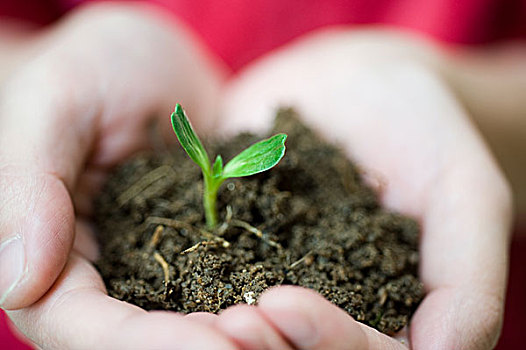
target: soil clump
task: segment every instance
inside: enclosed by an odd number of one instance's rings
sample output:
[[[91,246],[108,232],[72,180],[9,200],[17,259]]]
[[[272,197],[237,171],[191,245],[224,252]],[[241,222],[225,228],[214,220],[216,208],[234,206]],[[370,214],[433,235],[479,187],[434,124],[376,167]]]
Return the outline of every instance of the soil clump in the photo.
[[[417,277],[419,228],[415,220],[381,209],[375,193],[362,182],[359,171],[339,149],[324,142],[298,120],[290,109],[278,112],[272,133],[283,132],[289,134],[286,155],[275,168],[251,177],[227,180],[219,191],[218,204],[220,223],[214,233],[206,229],[202,205],[202,177],[199,167],[178,147],[170,151],[138,155],[116,169],[96,201],[96,221],[101,252],[97,266],[103,277],[110,295],[148,310],[163,309],[186,313],[200,311],[216,313],[236,303],[254,304],[262,292],[275,285],[290,284],[313,289],[360,321],[390,335],[404,327],[424,295],[422,284]],[[242,133],[230,142],[205,145],[210,155],[221,154],[226,161],[249,145],[262,138]]]

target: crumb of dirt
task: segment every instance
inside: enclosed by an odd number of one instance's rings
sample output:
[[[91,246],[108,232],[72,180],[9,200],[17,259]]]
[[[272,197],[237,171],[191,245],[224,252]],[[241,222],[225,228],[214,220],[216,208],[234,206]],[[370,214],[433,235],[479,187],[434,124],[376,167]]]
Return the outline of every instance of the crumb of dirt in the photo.
[[[358,169],[335,147],[324,142],[296,118],[291,109],[278,112],[273,132],[284,132],[289,135],[286,155],[274,169],[251,177],[228,180],[220,190],[218,201],[219,214],[225,221],[216,232],[207,232],[202,207],[202,182],[200,170],[179,148],[170,151],[139,155],[120,166],[110,178],[96,201],[96,220],[101,253],[97,266],[103,277],[110,295],[146,309],[165,309],[186,313],[198,311],[216,312],[238,303],[256,304],[261,293],[273,285],[290,284],[313,289],[360,321],[388,334],[393,334],[406,325],[424,295],[422,284],[417,277],[419,228],[414,220],[381,208],[374,192],[362,182]],[[208,145],[209,154],[220,154],[227,160],[258,139],[249,134],[241,134],[230,142]]]

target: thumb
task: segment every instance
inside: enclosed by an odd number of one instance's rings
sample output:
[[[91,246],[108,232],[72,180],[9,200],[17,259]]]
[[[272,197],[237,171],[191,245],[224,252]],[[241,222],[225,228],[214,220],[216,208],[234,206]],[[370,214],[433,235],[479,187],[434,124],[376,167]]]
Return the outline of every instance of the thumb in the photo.
[[[0,307],[7,309],[16,309],[28,306],[40,298],[51,286],[64,266],[72,245],[74,234],[74,210],[69,193],[81,168],[91,141],[89,116],[93,108],[81,108],[80,99],[72,90],[66,88],[55,78],[50,79],[49,69],[33,71],[30,67],[26,75],[31,79],[18,78],[3,86],[0,97]],[[74,114],[77,120],[71,120]],[[80,116],[76,111],[83,111]]]
[[[15,309],[28,306],[42,296],[52,284],[62,269],[71,248],[73,237],[74,212],[69,195],[63,182],[55,175],[34,170],[29,172],[25,167],[2,164],[0,171],[0,196],[5,200],[0,209],[0,307],[7,309]]]

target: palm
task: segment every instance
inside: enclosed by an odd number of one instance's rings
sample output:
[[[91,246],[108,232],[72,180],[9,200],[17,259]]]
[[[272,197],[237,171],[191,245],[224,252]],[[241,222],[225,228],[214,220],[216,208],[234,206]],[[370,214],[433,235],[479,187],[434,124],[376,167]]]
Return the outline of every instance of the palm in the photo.
[[[488,309],[501,310],[505,284],[506,246],[510,212],[508,191],[500,173],[480,138],[468,120],[462,108],[436,75],[423,64],[397,64],[392,60],[377,59],[377,47],[370,51],[355,43],[344,34],[340,35],[341,46],[336,46],[332,32],[329,40],[322,35],[277,53],[249,69],[234,83],[226,94],[225,105],[228,129],[241,128],[262,128],[272,117],[273,110],[280,104],[291,105],[298,108],[306,121],[328,139],[336,141],[361,166],[370,182],[379,186],[382,201],[387,207],[415,217],[421,224],[422,231],[420,247],[421,257],[420,275],[427,293],[411,324],[411,341],[416,348],[423,347],[433,338],[433,345],[439,348],[474,347],[491,347],[500,326],[498,316],[489,320],[485,316]],[[473,336],[459,341],[457,329],[469,329]],[[465,310],[470,315],[462,316],[460,310]]]

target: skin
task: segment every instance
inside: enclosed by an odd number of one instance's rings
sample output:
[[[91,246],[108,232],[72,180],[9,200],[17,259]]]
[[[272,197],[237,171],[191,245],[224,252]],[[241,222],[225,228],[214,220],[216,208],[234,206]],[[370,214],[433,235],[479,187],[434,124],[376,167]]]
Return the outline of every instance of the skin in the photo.
[[[226,114],[231,120],[226,124],[261,129],[269,122],[275,105],[282,104],[297,106],[305,120],[327,137],[338,142],[371,176],[371,182],[381,184],[382,200],[386,206],[418,218],[422,226],[420,275],[428,294],[412,319],[409,335],[414,348],[493,348],[500,329],[506,280],[508,235],[511,212],[509,188],[483,141],[460,104],[436,71],[440,58],[421,50],[415,54],[409,53],[413,45],[391,36],[392,45],[378,40],[374,33],[357,35],[340,29],[316,35],[292,45],[248,69],[232,86],[225,104]]]
[[[473,77],[492,77],[490,56],[451,55],[413,37],[381,31],[327,30],[305,37],[264,58],[229,80],[219,61],[206,52],[183,26],[153,9],[141,6],[100,4],[82,8],[45,33],[16,40],[16,48],[3,55],[0,94],[0,197],[8,200],[0,205],[0,252],[21,241],[26,254],[22,264],[24,276],[0,302],[19,330],[43,349],[139,348],[278,349],[405,348],[409,341],[414,348],[492,348],[498,337],[502,320],[507,268],[507,251],[512,210],[511,190],[474,123],[467,111],[501,109],[510,124],[526,111],[525,106],[480,98],[479,91],[503,93]],[[148,312],[108,297],[100,277],[91,264],[98,254],[90,223],[90,199],[109,168],[135,151],[149,146],[147,127],[158,115],[159,129],[166,133],[166,140],[174,141],[168,117],[175,101],[183,103],[198,131],[232,133],[242,129],[261,130],[269,125],[274,108],[281,103],[294,105],[323,136],[335,140],[364,170],[369,182],[380,189],[382,202],[391,208],[413,216],[422,224],[420,276],[428,294],[414,316],[404,344],[359,323],[315,293],[297,287],[278,287],[265,292],[257,306],[237,305],[218,315],[199,313],[184,316],[169,312]],[[499,82],[511,93],[524,82],[519,79]],[[488,114],[481,125],[496,123]],[[6,274],[0,274],[0,288],[6,284]],[[462,79],[458,72],[473,72]],[[518,63],[516,73],[525,68]],[[9,256],[20,257],[16,250]]]

